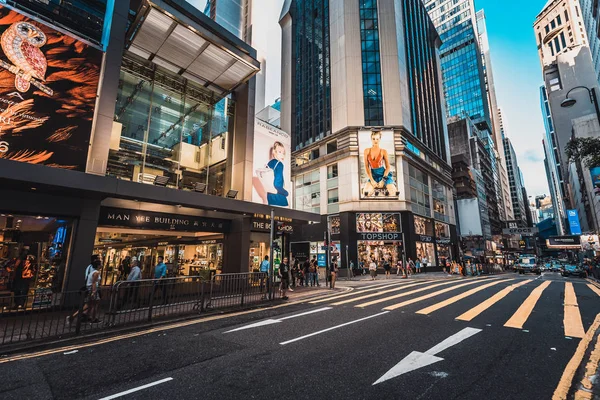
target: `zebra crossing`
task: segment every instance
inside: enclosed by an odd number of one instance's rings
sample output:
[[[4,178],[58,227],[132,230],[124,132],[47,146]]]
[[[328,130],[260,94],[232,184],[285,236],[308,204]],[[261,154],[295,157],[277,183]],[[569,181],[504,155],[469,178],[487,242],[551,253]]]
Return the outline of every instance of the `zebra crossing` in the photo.
[[[545,280],[538,278],[524,278],[508,276],[488,276],[471,279],[460,279],[386,282],[373,287],[368,286],[347,293],[333,295],[309,302],[313,304],[322,304],[332,307],[344,306],[365,309],[378,306],[383,311],[393,311],[413,305],[417,306],[416,314],[426,316],[436,313],[451,313],[449,306],[465,301],[471,302],[468,310],[454,317],[455,320],[470,322],[474,320],[487,310],[493,309],[498,310],[499,304],[515,295],[515,291],[527,297],[516,306],[511,301],[504,328],[522,329],[530,319],[536,308],[541,306],[549,297],[548,288],[559,291],[564,298],[560,310],[551,310],[557,313],[562,312],[564,335],[571,338],[582,338],[586,334],[577,296],[600,297],[600,284],[595,282],[575,281],[577,282]],[[481,301],[481,294],[494,292]],[[474,295],[478,300],[472,300]]]

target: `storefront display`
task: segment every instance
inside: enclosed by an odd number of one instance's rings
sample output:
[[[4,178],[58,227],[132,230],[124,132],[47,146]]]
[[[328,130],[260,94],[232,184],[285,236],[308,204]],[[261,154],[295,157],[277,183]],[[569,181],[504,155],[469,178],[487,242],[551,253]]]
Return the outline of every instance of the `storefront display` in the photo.
[[[0,214],[0,304],[5,307],[39,307],[51,304],[53,293],[61,292],[67,263],[69,242],[72,229],[72,222],[52,217]]]
[[[357,242],[358,257],[359,263],[363,263],[367,265],[373,260],[379,265],[387,261],[392,265],[396,264],[401,255],[402,248],[400,220],[400,214],[394,213],[358,213],[356,216],[356,228],[359,240]]]
[[[435,255],[434,243],[416,242],[416,249],[417,259],[421,260],[426,257],[428,261],[428,266],[437,266]]]

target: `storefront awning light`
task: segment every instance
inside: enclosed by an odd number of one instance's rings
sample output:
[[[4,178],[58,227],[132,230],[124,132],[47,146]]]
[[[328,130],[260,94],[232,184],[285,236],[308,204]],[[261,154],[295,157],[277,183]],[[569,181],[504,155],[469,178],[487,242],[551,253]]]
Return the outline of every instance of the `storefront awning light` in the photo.
[[[128,46],[129,51],[166,69],[198,83],[221,95],[230,92],[260,71],[259,62],[247,54],[243,54],[232,45],[220,40],[214,33],[202,31],[202,26],[192,28],[176,18],[176,16],[161,9],[149,2],[149,6],[141,11],[146,14],[140,16],[130,31]]]

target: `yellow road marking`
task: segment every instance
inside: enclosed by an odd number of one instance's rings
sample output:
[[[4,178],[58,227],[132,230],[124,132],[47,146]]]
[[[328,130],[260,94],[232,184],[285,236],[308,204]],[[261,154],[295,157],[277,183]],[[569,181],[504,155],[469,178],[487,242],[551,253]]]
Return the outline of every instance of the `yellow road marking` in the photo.
[[[600,296],[600,289],[597,287],[591,284],[586,285],[599,296]]]
[[[537,302],[541,296],[543,291],[550,285],[551,281],[544,281],[540,286],[536,287],[513,315],[503,326],[512,328],[521,329],[529,317],[535,306]]]
[[[330,301],[334,299],[343,298],[351,296],[359,295],[366,292],[370,292],[394,286],[398,289],[404,287],[406,282],[399,282],[394,284],[384,285],[366,289],[355,289],[350,292],[352,293],[340,294],[334,294],[322,299],[310,301],[310,304],[316,304],[325,302]]]
[[[584,357],[588,347],[595,335],[597,330],[600,326],[600,314],[598,314],[595,319],[592,325],[588,330],[583,338],[580,342],[573,356],[567,365],[553,395],[552,400],[563,400],[567,398],[573,379]]]
[[[501,283],[516,280],[514,279],[509,279],[502,281],[495,281],[472,289],[457,295],[451,298],[438,303],[420,310],[415,313],[419,314],[427,315],[431,313],[454,303],[472,295],[478,292]]]
[[[364,308],[376,304],[384,302],[407,296],[437,287],[451,284],[452,282],[444,282],[422,288],[418,289],[392,296],[387,297],[356,305],[354,307],[360,308]]]
[[[330,305],[341,305],[365,299],[374,297],[393,292],[396,292],[403,289],[421,285],[428,283],[429,282],[418,282],[420,283],[415,283],[408,285],[397,287],[380,292],[372,293],[366,295],[353,298],[333,303]],[[355,295],[358,293],[354,293]]]
[[[484,311],[488,309],[493,305],[504,298],[515,289],[526,284],[530,282],[529,280],[525,280],[525,281],[512,285],[502,290],[480,304],[456,318],[458,320],[466,321],[470,321],[479,315]]]
[[[565,282],[565,289],[564,312],[564,326],[565,336],[583,338],[585,334],[581,316],[578,305],[577,299],[572,282]]]
[[[448,288],[444,289],[409,300],[393,305],[383,308],[383,310],[391,311],[423,300],[425,300],[436,296],[456,289],[462,287],[476,283],[479,283],[479,281],[472,281],[458,285]],[[493,278],[494,280],[500,278]]]

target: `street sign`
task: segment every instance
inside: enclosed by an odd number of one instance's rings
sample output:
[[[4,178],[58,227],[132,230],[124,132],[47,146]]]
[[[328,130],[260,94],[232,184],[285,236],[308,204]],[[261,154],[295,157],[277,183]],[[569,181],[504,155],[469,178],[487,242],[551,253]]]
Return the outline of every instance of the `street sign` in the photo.
[[[503,234],[512,235],[517,235],[532,236],[540,231],[537,227],[531,227],[529,228],[507,228],[503,229]]]

